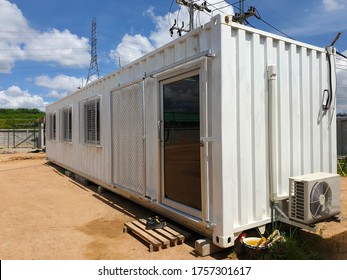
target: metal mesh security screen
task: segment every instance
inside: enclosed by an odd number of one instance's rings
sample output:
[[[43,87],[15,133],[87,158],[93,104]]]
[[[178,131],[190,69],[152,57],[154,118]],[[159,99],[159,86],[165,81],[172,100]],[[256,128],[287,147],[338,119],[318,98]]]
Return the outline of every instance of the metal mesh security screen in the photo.
[[[95,145],[100,145],[100,98],[95,98],[81,102],[80,109],[81,128],[80,139],[82,143],[90,144]]]
[[[144,161],[143,115],[142,84],[143,83],[139,82],[115,91],[112,95],[112,124],[113,158],[113,183],[117,185],[140,194],[144,194],[145,190]]]
[[[56,140],[56,112],[55,112],[48,114],[47,131],[48,131],[47,135],[49,140]]]
[[[63,122],[62,120],[63,128],[63,141],[67,142],[71,142],[72,140],[72,107],[67,107],[63,109]]]

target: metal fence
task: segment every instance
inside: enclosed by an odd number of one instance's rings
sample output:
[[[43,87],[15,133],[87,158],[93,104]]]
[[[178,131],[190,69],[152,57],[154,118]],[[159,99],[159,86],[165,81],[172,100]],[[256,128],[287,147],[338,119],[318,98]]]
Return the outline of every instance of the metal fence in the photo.
[[[337,152],[338,156],[342,156],[347,155],[347,116],[337,116]]]
[[[0,148],[41,148],[45,146],[45,127],[44,123],[40,122],[28,122],[8,121],[8,128],[0,129]]]

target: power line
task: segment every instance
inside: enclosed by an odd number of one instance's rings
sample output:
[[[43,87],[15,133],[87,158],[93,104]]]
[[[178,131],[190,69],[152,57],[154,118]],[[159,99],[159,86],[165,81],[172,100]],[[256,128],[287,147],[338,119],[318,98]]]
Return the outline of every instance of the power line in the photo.
[[[169,30],[171,36],[173,36],[174,29],[178,31],[176,32],[181,36],[183,31],[184,32],[189,32],[193,30],[194,28],[194,15],[195,11],[205,11],[210,13],[211,11],[208,7],[207,1],[205,1],[201,4],[197,4],[196,5],[197,1],[189,0],[176,0],[176,3],[187,8],[189,13],[189,27],[187,30],[185,26],[184,27],[184,22],[182,22],[182,26],[180,27],[177,26],[178,22],[178,17],[179,13],[178,11],[177,19],[174,23]]]
[[[264,20],[265,19],[260,18],[258,19],[272,28],[279,32],[283,35],[293,40],[295,40],[295,39],[282,31],[272,25]]]
[[[337,54],[346,59],[347,59],[347,56],[346,56],[339,52],[336,52]]]
[[[81,53],[72,53],[66,54],[62,53],[50,54],[28,54],[26,53],[22,55],[0,55],[0,58],[23,58],[25,59],[33,57],[48,57],[46,58],[53,57],[58,57],[65,58],[68,56],[83,56],[87,54]]]
[[[256,8],[255,10],[257,14],[256,18],[272,28],[280,33],[285,36],[293,40],[295,40],[295,39],[279,29],[274,26],[263,19],[260,14],[258,10]]]
[[[223,1],[227,3],[234,8],[236,8],[240,13],[241,11],[241,10],[239,6],[236,6],[236,5],[241,3],[243,0],[232,3],[230,3],[226,0]]]
[[[252,7],[254,9],[255,15],[256,18],[261,21],[265,24],[277,31],[283,35],[291,39],[295,40],[295,39],[279,29],[262,18],[259,12],[256,8]],[[226,0],[224,1],[233,7],[239,10],[241,14],[244,13],[244,12],[241,7],[238,7],[234,5],[242,3],[245,1],[243,0],[234,3],[230,3]],[[253,10],[251,9],[250,9],[251,11]],[[249,25],[250,25],[249,23],[247,22]],[[253,27],[255,26],[253,26],[251,25]]]
[[[69,37],[43,37],[39,36],[41,37],[0,37],[0,39],[5,40],[14,40],[18,41],[31,40],[75,40],[75,38]]]
[[[88,48],[84,47],[82,48],[44,48],[38,49],[40,48],[34,49],[21,49],[23,48],[15,49],[0,49],[1,52],[5,52],[20,51],[30,52],[33,51],[55,51],[72,50],[88,50]]]

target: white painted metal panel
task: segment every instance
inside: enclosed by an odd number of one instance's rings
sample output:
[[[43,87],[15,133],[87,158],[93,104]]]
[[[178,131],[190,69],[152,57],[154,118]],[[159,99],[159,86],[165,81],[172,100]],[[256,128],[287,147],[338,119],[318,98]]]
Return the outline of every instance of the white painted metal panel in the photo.
[[[223,192],[224,202],[234,204],[232,217],[233,225],[220,230],[220,235],[226,235],[254,222],[269,218],[270,214],[269,186],[271,177],[276,174],[274,185],[278,196],[288,196],[288,177],[321,171],[336,173],[334,140],[335,134],[334,106],[318,120],[321,109],[322,94],[325,88],[329,88],[328,81],[327,57],[325,50],[252,29],[231,24],[222,26],[221,97],[222,118],[221,123],[221,138],[223,173],[223,189],[227,186],[232,190],[228,197],[226,190],[215,190]],[[269,137],[269,121],[268,111],[275,108],[269,108],[267,65],[274,65],[278,68],[276,84],[276,102],[277,120],[275,140],[278,146],[272,146]],[[276,149],[277,158],[273,169],[269,170],[269,153],[272,149]],[[215,218],[222,221],[227,214],[224,210],[222,215]],[[214,194],[217,198],[223,195]]]
[[[77,171],[79,171],[89,175],[94,178],[108,182],[110,182],[111,175],[109,167],[111,156],[110,141],[107,135],[110,130],[109,123],[107,116],[110,112],[109,105],[109,97],[105,94],[103,94],[103,84],[110,81],[107,79],[95,84],[94,87],[87,86],[87,87],[84,91],[80,91],[57,102],[51,105],[47,108],[47,112],[58,110],[67,106],[72,106],[72,143],[64,143],[60,141],[47,141],[47,157],[52,160],[65,165]],[[80,143],[80,102],[97,95],[101,95],[101,111],[104,112],[101,116],[101,142],[100,146],[85,145]],[[61,127],[60,118],[59,119],[58,127]],[[59,135],[63,132],[59,129],[58,133]]]

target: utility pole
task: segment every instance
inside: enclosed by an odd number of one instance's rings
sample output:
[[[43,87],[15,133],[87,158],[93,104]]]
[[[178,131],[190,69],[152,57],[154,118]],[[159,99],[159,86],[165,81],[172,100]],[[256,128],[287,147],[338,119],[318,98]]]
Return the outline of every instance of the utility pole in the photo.
[[[239,0],[239,5],[240,7],[239,6],[240,14],[244,14],[244,4],[245,0],[241,0],[240,2]]]
[[[170,33],[172,37],[173,35],[173,31],[176,30],[180,37],[182,34],[182,32],[189,32],[193,30],[194,28],[194,14],[196,10],[203,11],[211,12],[211,11],[207,6],[207,1],[205,1],[200,5],[196,4],[193,0],[187,0],[189,1],[183,0],[176,0],[176,3],[180,5],[185,6],[188,8],[189,12],[189,29],[184,29],[184,22],[182,22],[182,26],[181,27],[177,27],[177,21],[175,20],[174,24],[170,29]]]
[[[99,71],[97,59],[96,42],[97,42],[96,33],[96,18],[94,18],[92,22],[91,35],[91,58],[90,63],[87,80],[86,84],[88,84],[89,81],[91,81],[91,77],[94,75],[96,75],[99,80],[100,73],[99,75]]]
[[[254,16],[258,18],[260,17],[257,15],[256,8],[255,8],[252,6],[251,5],[245,13],[245,11],[244,4],[245,0],[241,0],[239,3],[239,13],[235,13],[233,17],[233,21],[238,23],[243,24],[246,22],[247,22],[247,18]]]

